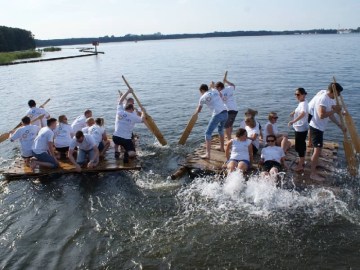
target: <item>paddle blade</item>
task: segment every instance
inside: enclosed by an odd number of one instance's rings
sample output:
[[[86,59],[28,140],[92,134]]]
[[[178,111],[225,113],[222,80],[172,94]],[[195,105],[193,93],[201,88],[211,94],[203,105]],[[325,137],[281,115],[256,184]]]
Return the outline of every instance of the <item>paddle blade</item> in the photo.
[[[185,144],[193,128],[197,121],[198,117],[198,113],[195,113],[191,118],[188,123],[180,139],[179,140],[178,144],[183,145]]]
[[[167,142],[163,136],[161,132],[150,115],[146,114],[145,118],[147,123],[147,125],[149,129],[154,135],[160,143],[162,146],[167,145]]]
[[[224,84],[227,79],[228,71],[226,71],[223,79],[223,82]]]
[[[357,163],[351,142],[347,140],[344,140],[343,144],[345,155],[347,162],[349,174],[352,176],[356,176],[358,173],[358,168]]]
[[[346,113],[344,117],[345,119],[346,125],[351,138],[351,140],[354,146],[356,153],[360,153],[360,144],[359,137],[358,133],[356,129],[356,126],[350,114],[348,113]]]
[[[1,134],[0,137],[0,143],[1,143],[6,140],[10,137],[10,133],[3,133],[5,134]]]

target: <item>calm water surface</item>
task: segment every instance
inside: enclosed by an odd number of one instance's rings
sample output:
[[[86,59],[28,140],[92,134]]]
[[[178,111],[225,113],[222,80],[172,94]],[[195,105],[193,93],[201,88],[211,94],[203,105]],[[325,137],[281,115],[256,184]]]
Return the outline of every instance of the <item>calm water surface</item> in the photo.
[[[58,61],[0,67],[1,121],[1,132],[11,129],[25,113],[28,99],[34,98],[39,103],[51,97],[47,108],[54,117],[64,113],[71,120],[88,108],[92,109],[96,117],[105,117],[109,134],[113,131],[118,89],[127,90],[120,76],[124,74],[168,141],[170,146],[161,147],[143,126],[137,126],[136,130],[141,136],[141,156],[144,168],[141,172],[74,176],[58,176],[40,185],[26,179],[0,185],[0,269],[322,269],[360,269],[360,215],[359,178],[351,179],[344,172],[343,151],[339,151],[339,169],[324,187],[309,186],[306,190],[281,190],[253,176],[246,185],[235,174],[222,184],[212,178],[201,178],[191,182],[186,179],[172,181],[167,178],[187,154],[200,144],[210,113],[204,109],[185,147],[178,147],[176,143],[195,108],[199,97],[198,85],[214,80],[221,80],[225,70],[229,71],[228,79],[236,84],[238,90],[239,122],[246,108],[250,107],[259,110],[258,119],[264,124],[268,111],[278,111],[281,130],[287,130],[288,115],[297,105],[293,94],[296,87],[304,87],[311,98],[317,91],[326,87],[334,74],[344,87],[344,98],[356,122],[360,123],[358,112],[360,101],[360,54],[359,49],[360,35],[295,36],[250,37],[101,44],[100,48],[106,55]],[[17,144],[5,142],[0,145],[0,166],[5,169],[19,153]],[[326,138],[340,142],[343,135],[330,123]],[[76,52],[71,46],[59,54]]]

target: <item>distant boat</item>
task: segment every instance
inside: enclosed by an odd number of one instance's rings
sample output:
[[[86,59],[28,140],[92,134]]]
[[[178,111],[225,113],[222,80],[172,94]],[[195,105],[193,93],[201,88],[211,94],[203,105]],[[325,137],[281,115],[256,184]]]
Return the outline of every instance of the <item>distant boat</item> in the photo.
[[[337,34],[349,34],[353,32],[349,29],[338,29],[337,32]]]

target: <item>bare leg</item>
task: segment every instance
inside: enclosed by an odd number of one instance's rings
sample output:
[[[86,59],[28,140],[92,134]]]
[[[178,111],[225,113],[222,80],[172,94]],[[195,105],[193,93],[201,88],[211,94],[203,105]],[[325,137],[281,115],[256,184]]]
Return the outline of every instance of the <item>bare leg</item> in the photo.
[[[24,162],[27,167],[30,167],[30,158],[24,158]]]
[[[104,156],[107,150],[109,149],[110,145],[110,141],[105,141],[104,144],[104,149],[101,151],[100,156]]]
[[[211,145],[211,140],[206,140],[206,154],[201,156],[202,159],[210,159]],[[222,146],[224,149],[224,136],[222,136],[223,140],[222,141]],[[221,136],[220,138],[220,143],[221,141]]]
[[[310,178],[317,181],[322,181],[324,180],[323,177],[319,176],[317,173],[316,168],[318,164],[320,154],[322,149],[317,147],[313,149],[315,150],[314,151],[313,154],[311,158],[311,169]]]
[[[54,168],[54,164],[47,162],[41,162],[35,159],[31,159],[30,164],[31,169],[34,171],[37,166],[39,166],[49,168]]]
[[[309,128],[308,135],[308,147],[313,147],[312,144],[311,133]]]
[[[291,147],[291,143],[289,142],[287,137],[283,136],[281,140],[281,147],[285,153],[286,153],[289,148]]]
[[[239,169],[243,172],[246,172],[248,168],[248,167],[246,163],[241,161],[241,163],[240,161],[237,167]]]
[[[227,165],[227,169],[229,173],[235,171],[236,163],[235,161],[230,161]]]
[[[303,170],[304,168],[305,161],[305,157],[299,157],[299,161],[296,168],[295,167],[295,171],[296,171],[298,172]]]
[[[224,135],[220,135],[220,151],[225,152],[224,143]]]
[[[226,136],[228,141],[232,139],[232,132],[233,128],[231,127],[225,129]]]

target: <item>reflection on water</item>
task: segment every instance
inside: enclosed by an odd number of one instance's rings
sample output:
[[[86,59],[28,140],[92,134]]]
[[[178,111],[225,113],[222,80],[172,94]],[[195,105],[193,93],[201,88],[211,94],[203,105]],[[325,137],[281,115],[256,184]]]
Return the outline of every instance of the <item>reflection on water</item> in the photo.
[[[0,68],[0,91],[3,101],[0,111],[2,120],[1,131],[11,129],[25,110],[27,100],[31,98],[41,101],[51,97],[48,109],[54,117],[64,113],[71,119],[90,107],[96,116],[105,117],[109,134],[112,130],[118,89],[125,90],[120,74],[125,75],[169,142],[169,146],[161,147],[144,127],[136,127],[141,137],[141,150],[139,154],[143,164],[143,170],[135,173],[116,173],[93,175],[60,176],[37,183],[26,179],[0,185],[0,268],[13,269],[35,268],[58,269],[225,269],[243,268],[250,269],[358,268],[360,264],[358,257],[360,219],[359,178],[351,179],[344,173],[343,152],[339,152],[340,167],[324,186],[296,186],[289,175],[283,175],[281,190],[271,181],[253,175],[247,181],[236,171],[223,181],[214,177],[198,178],[191,182],[186,179],[173,182],[167,176],[176,169],[178,163],[202,141],[209,114],[206,109],[200,116],[186,146],[180,148],[176,143],[195,107],[199,96],[197,88],[200,83],[222,79],[224,69],[229,71],[229,78],[237,85],[240,110],[238,122],[248,106],[259,110],[259,121],[265,123],[268,111],[278,111],[280,128],[287,131],[288,114],[297,106],[292,91],[299,86],[306,88],[310,97],[328,84],[333,74],[345,88],[344,97],[356,122],[360,122],[358,115],[360,80],[357,75],[360,65],[357,47],[360,35],[323,35],[319,36],[257,37],[138,42],[101,45],[106,54],[101,56]],[[19,153],[17,145],[6,142],[0,145],[0,167],[5,168]],[[340,142],[342,134],[330,124],[326,138]]]

